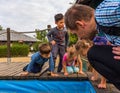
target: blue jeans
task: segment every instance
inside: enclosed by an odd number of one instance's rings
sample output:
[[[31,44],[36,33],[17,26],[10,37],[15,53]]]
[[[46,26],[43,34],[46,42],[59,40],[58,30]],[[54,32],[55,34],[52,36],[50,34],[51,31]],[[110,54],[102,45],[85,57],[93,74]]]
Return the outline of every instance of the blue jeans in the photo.
[[[79,72],[79,68],[74,66],[67,66],[67,72],[70,73],[75,73]]]
[[[62,60],[65,53],[65,46],[64,45],[60,45],[56,44],[52,46],[52,53],[54,61],[56,64],[55,60],[56,62],[57,55],[59,55],[59,60],[57,72],[61,72],[62,68]]]

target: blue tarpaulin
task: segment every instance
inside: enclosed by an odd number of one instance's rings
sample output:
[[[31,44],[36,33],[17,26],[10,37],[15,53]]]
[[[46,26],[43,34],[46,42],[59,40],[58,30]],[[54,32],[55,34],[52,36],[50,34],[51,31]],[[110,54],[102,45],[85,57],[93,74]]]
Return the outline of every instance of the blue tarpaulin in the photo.
[[[89,81],[50,81],[46,80],[48,81],[44,80],[0,80],[0,93],[96,93],[96,92],[93,87]]]

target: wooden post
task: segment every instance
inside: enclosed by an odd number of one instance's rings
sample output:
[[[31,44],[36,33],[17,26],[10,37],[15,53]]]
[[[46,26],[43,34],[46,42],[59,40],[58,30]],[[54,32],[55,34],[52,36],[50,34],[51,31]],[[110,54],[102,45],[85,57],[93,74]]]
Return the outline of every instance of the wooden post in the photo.
[[[10,48],[10,28],[7,28],[7,62],[10,63],[11,61]]]
[[[50,32],[51,26],[52,25],[47,25],[48,32],[49,30]]]

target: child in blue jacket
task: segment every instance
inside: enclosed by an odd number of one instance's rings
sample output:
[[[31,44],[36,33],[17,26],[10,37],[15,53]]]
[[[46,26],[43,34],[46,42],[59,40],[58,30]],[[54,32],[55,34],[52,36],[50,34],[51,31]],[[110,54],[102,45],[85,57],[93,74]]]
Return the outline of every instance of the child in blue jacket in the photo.
[[[23,71],[21,74],[21,76],[26,76],[30,73],[37,73],[41,71],[43,66],[45,62],[49,62],[49,68],[51,76],[56,76],[58,75],[53,73],[54,71],[54,63],[53,58],[51,52],[51,48],[49,44],[45,43],[46,44],[41,44],[39,47],[39,52],[34,53],[31,58],[31,62],[26,66],[23,68],[24,73]]]

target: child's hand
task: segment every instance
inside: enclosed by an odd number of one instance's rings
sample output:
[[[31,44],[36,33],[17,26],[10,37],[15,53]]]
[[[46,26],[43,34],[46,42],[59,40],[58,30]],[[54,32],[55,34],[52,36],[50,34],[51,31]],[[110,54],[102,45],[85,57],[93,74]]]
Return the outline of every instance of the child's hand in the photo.
[[[26,76],[30,73],[28,72],[23,72],[19,75],[22,76]]]
[[[63,74],[66,76],[68,76],[68,73],[66,72]]]
[[[52,45],[55,45],[56,43],[53,39],[51,42]]]

